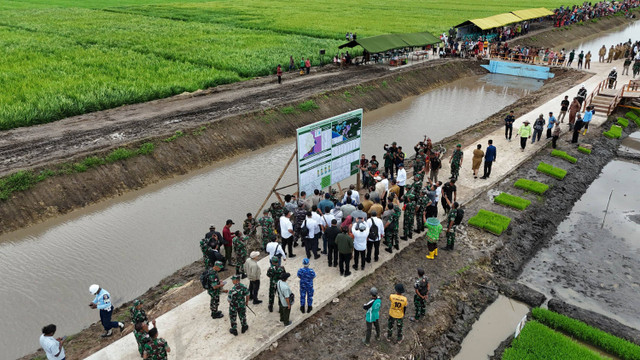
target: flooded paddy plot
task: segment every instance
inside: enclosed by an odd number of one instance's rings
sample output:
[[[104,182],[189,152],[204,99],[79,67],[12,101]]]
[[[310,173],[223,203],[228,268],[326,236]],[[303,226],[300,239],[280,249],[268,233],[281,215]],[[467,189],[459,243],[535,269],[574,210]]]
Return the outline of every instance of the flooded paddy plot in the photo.
[[[640,164],[616,160],[605,166],[600,176],[574,206],[568,218],[561,223],[549,247],[543,250],[526,265],[519,281],[551,297],[555,297],[577,306],[603,314],[629,326],[640,329],[640,300],[637,295],[640,287],[640,197],[637,192],[637,180],[640,175]],[[613,192],[604,227],[601,228],[609,195],[613,188]]]

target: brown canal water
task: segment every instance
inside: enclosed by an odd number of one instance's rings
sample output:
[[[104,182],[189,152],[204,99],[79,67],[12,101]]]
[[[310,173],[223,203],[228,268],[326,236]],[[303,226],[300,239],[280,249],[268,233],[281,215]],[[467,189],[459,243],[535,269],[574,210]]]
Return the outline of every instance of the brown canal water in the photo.
[[[640,329],[640,252],[640,196],[637,190],[640,167],[637,163],[615,160],[605,166],[599,178],[595,180],[578,202],[574,206],[567,219],[560,224],[550,246],[542,251],[527,264],[519,280],[550,297],[556,297],[577,306],[603,314],[629,326]],[[602,226],[608,199],[612,189],[613,191],[603,228]]]
[[[454,358],[454,360],[480,360],[487,359],[493,354],[495,349],[510,335],[515,333],[516,327],[523,317],[530,311],[527,305],[500,295],[493,304],[490,305],[473,325],[472,329],[463,340],[460,351]]]
[[[133,299],[178,269],[201,257],[198,243],[211,224],[216,224],[220,232],[227,217],[237,222],[233,229],[239,229],[247,212],[255,212],[295,148],[293,138],[279,143],[146,188],[72,213],[38,225],[0,237],[0,319],[3,325],[0,329],[1,358],[14,358],[37,348],[41,327],[50,323],[58,324],[58,334],[72,334],[98,320],[98,313],[88,308],[87,303],[93,299],[87,288],[95,282],[111,292],[115,306]],[[408,155],[412,154],[414,145],[426,134],[436,141],[479,122],[542,85],[540,81],[499,75],[487,75],[467,78],[448,84],[422,95],[364,114],[362,153],[382,155],[383,144],[398,141]],[[280,184],[295,183],[295,171],[291,169]]]

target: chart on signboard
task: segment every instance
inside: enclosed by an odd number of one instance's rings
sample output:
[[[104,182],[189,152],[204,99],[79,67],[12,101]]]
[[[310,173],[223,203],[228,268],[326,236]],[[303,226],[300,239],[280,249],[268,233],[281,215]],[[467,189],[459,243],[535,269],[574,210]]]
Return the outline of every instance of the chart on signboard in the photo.
[[[314,189],[323,189],[357,173],[360,154],[360,147],[362,128],[363,109],[359,109],[343,114],[297,129],[298,163],[298,169],[299,189],[308,193],[312,193]]]

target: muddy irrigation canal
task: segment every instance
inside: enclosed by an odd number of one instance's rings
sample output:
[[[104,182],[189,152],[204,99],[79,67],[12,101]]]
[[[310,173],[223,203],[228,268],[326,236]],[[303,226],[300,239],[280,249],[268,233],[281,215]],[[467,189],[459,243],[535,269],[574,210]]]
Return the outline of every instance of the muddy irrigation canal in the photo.
[[[10,350],[5,355],[12,359],[36,348],[39,330],[43,324],[54,322],[66,333],[74,333],[98,319],[97,314],[85,306],[90,297],[87,291],[89,284],[99,283],[111,292],[116,305],[134,298],[176,270],[198,259],[200,255],[197,243],[211,223],[221,226],[228,217],[241,224],[247,212],[255,212],[296,145],[290,139],[278,144],[219,163],[186,176],[176,178],[72,213],[41,224],[0,237],[0,304],[0,318],[13,325],[0,328],[0,348]],[[362,153],[382,155],[382,145],[395,140],[405,147],[405,152],[410,155],[415,144],[427,133],[435,142],[483,120],[492,114],[542,86],[542,82],[497,75],[484,75],[455,81],[419,96],[365,114]],[[287,184],[295,181],[295,172],[291,170],[283,181]],[[463,103],[469,111],[457,111]]]

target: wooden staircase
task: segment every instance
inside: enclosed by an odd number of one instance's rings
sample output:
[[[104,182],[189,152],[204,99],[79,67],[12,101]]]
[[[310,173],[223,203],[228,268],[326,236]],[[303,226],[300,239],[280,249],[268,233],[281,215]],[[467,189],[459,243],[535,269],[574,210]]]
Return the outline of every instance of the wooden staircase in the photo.
[[[617,82],[613,84],[613,89],[608,89],[608,79],[604,79],[594,90],[583,104],[582,112],[585,111],[587,106],[593,105],[596,111],[596,114],[607,116],[611,114],[622,100],[622,93],[624,92],[625,86],[620,90],[616,90]]]

